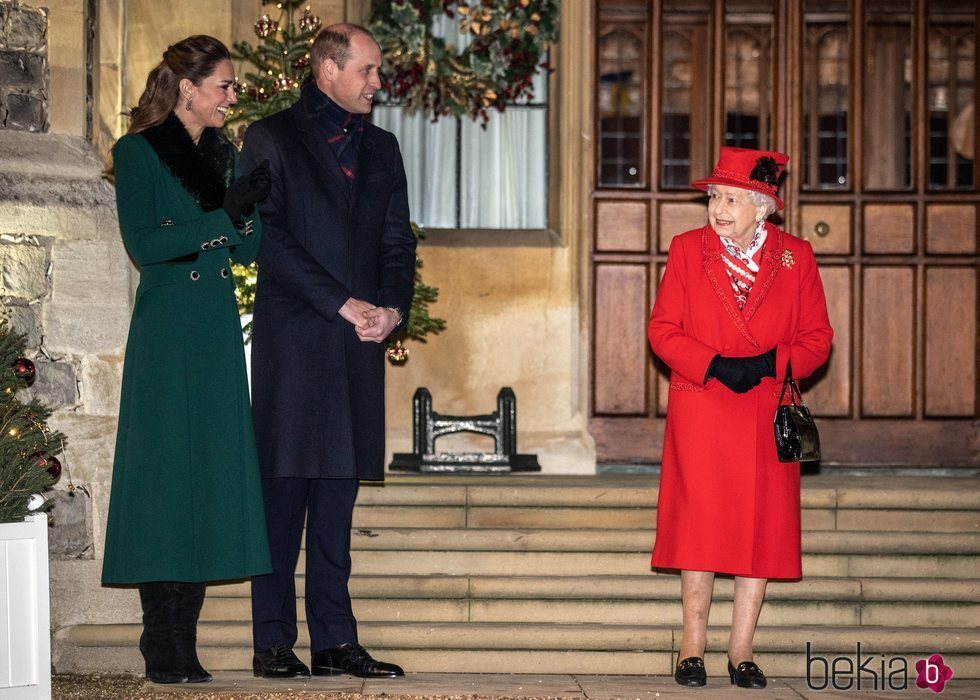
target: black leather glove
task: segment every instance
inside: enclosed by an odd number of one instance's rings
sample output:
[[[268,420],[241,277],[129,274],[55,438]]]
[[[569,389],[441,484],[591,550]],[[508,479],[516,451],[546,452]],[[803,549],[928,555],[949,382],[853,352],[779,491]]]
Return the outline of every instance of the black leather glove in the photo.
[[[251,214],[256,203],[266,198],[271,190],[271,177],[268,160],[264,160],[248,174],[241,176],[228,186],[222,206],[233,222]]]
[[[713,358],[708,368],[705,379],[716,378],[735,393],[744,393],[758,385],[763,377],[775,377],[775,369],[776,347],[764,353],[756,356],[746,357],[724,357],[717,355]]]

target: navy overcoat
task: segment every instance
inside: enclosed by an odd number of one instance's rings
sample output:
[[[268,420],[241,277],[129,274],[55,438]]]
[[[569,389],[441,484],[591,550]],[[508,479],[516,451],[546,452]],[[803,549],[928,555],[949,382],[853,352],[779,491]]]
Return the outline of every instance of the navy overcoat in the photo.
[[[246,171],[268,158],[273,179],[272,193],[259,207],[263,223],[263,239],[260,246],[252,344],[252,398],[257,448],[263,477],[384,479],[384,387],[385,345],[358,340],[354,327],[337,313],[351,296],[384,307],[396,307],[407,318],[413,292],[416,241],[410,224],[405,171],[395,136],[365,121],[357,162],[355,185],[351,189],[318,123],[311,118],[305,99],[300,99],[293,107],[250,125],[243,140],[242,167]]]

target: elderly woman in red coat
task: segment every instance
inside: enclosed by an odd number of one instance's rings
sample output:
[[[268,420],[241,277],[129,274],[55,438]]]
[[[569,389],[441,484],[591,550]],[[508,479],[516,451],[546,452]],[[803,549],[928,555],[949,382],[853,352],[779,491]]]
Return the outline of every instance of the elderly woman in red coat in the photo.
[[[708,225],[676,236],[671,243],[665,272],[647,330],[652,349],[671,369],[653,567],[681,571],[683,632],[674,679],[683,686],[703,686],[707,680],[703,659],[714,576],[719,573],[735,576],[734,610],[728,646],[728,672],[734,686],[765,688],[766,676],[753,661],[753,638],[768,579],[801,578],[799,465],[778,462],[772,424],[788,364],[796,379],[810,375],[828,359],[832,337],[821,280],[811,246],[765,220],[783,205],[776,195],[778,179],[788,159],[785,154],[725,147],[711,176],[691,185],[708,192]]]

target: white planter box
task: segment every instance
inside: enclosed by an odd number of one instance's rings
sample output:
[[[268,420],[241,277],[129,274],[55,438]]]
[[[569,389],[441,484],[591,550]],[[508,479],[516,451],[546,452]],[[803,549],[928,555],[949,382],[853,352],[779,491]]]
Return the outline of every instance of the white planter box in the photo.
[[[51,691],[49,580],[47,523],[47,517],[44,513],[26,517],[25,522],[0,524],[0,700],[21,700],[50,699]]]

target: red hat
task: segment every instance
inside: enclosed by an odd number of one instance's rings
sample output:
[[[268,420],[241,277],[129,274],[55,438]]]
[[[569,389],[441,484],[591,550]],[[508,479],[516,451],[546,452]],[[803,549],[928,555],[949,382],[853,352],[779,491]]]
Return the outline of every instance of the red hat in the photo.
[[[717,165],[709,177],[691,183],[692,187],[706,191],[709,184],[715,184],[751,190],[766,194],[774,199],[778,210],[783,209],[783,203],[776,195],[779,179],[788,160],[788,155],[780,153],[733,147],[721,147]]]

